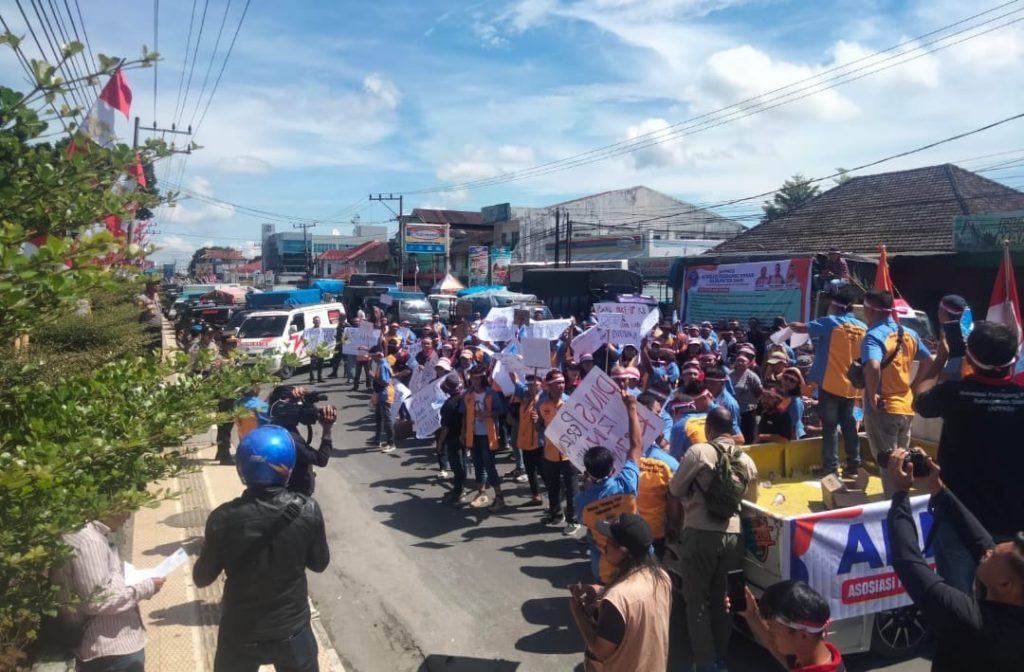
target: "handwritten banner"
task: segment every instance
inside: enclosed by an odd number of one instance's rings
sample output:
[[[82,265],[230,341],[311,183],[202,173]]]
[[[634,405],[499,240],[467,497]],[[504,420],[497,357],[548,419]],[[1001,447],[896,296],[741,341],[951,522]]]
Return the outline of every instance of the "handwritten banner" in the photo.
[[[532,321],[530,325],[526,327],[525,336],[529,338],[543,338],[549,340],[554,340],[559,338],[571,324],[571,319],[556,319],[550,320]]]
[[[629,448],[628,414],[618,386],[608,375],[596,367],[590,371],[560,410],[555,419],[545,430],[545,439],[553,443],[580,471],[584,471],[583,458],[588,449],[595,446],[604,446],[613,453],[616,469],[620,469],[625,461]],[[642,428],[642,445],[649,446],[663,430],[663,421],[654,413],[639,403],[637,409]]]
[[[620,345],[627,344],[639,345],[640,342],[650,331],[657,324],[660,314],[657,308],[652,308],[646,304],[602,302],[594,304],[594,309],[597,314],[599,324],[607,325],[609,341]],[[622,318],[612,318],[609,314],[617,314]]]
[[[576,357],[584,354],[588,354],[592,353],[608,341],[608,331],[603,327],[599,325],[589,329],[573,339],[571,345],[573,353]]]
[[[416,437],[420,439],[430,438],[440,427],[440,409],[448,397],[441,389],[441,384],[445,378],[441,378],[424,387],[410,397],[408,406],[410,415],[412,419]]]
[[[490,310],[478,329],[477,336],[482,340],[493,342],[504,342],[512,339],[516,329],[514,322],[514,307],[495,307]]]
[[[380,343],[380,329],[367,329],[362,327],[356,328],[349,327],[344,330],[345,338],[342,352],[346,355],[359,355],[359,346],[364,346],[368,349]]]

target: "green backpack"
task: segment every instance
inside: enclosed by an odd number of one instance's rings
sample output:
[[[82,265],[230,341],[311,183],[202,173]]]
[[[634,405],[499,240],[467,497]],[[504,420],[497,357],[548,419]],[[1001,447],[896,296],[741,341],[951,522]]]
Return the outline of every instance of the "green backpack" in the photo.
[[[707,511],[710,517],[724,522],[728,521],[740,511],[742,501],[750,481],[748,469],[741,461],[742,451],[736,446],[712,440],[709,444],[714,447],[717,453],[717,461],[711,471],[712,477],[707,487],[703,489],[695,478],[694,483],[704,498]]]

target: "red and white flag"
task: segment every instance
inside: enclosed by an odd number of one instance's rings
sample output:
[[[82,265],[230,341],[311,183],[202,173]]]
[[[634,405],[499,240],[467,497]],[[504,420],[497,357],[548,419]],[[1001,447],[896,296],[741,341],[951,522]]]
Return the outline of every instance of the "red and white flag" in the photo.
[[[1009,327],[1017,335],[1018,343],[1018,358],[1020,354],[1020,345],[1022,338],[1022,323],[1020,302],[1018,296],[1014,271],[1008,242],[1004,244],[1004,256],[998,271],[990,299],[990,303],[986,317],[986,321],[1001,323]]]
[[[115,139],[115,125],[116,113],[120,112],[128,120],[132,98],[132,92],[121,70],[117,69],[105,85],[98,98],[83,120],[81,128],[81,133],[102,147],[109,148],[113,146]]]

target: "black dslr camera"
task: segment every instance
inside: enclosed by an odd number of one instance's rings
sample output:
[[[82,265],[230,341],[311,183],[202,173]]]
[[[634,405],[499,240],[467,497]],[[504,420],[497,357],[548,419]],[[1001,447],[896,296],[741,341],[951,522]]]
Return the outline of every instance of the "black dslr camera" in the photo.
[[[916,478],[925,477],[929,475],[931,471],[928,455],[918,449],[910,449],[904,459],[904,464],[910,463],[913,468],[913,476]],[[881,451],[877,456],[877,461],[881,469],[887,469],[893,451]]]
[[[327,400],[327,395],[322,392],[308,391],[298,397],[293,396],[294,386],[277,386],[272,392],[268,401],[270,407],[271,423],[286,428],[294,428],[301,424],[310,427],[318,421],[322,411],[316,404]]]

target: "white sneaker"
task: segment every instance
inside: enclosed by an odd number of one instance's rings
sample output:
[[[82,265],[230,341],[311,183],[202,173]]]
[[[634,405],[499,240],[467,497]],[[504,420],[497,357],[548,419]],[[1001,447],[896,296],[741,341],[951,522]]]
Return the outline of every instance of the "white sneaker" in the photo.
[[[387,454],[392,453],[396,450],[396,446],[392,444],[388,445],[386,445],[381,447],[381,452]]]
[[[579,532],[581,528],[580,524],[573,522],[569,522],[571,523],[567,523],[563,530],[563,535],[568,536],[575,536]]]
[[[453,477],[453,472],[443,469],[438,471],[438,477],[442,479],[447,479]]]
[[[513,478],[514,482],[519,483],[524,483],[528,481],[528,477],[525,473],[517,475]]]

